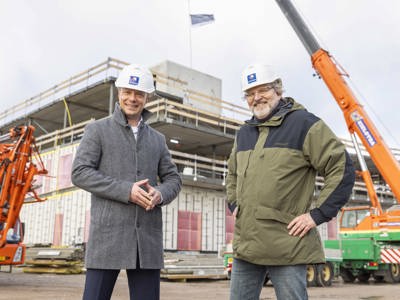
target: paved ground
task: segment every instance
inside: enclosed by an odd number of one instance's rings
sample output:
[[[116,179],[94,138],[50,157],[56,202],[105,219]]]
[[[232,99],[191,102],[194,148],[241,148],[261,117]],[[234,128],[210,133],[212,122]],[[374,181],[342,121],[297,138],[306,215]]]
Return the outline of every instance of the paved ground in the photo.
[[[22,273],[20,269],[14,269],[14,273],[0,273],[0,300],[40,300],[47,299],[68,300],[81,299],[82,292],[84,281],[84,275],[50,275],[26,274]],[[368,284],[344,284],[339,280],[334,282],[333,287],[318,288],[314,287],[309,289],[309,295],[310,299],[336,300],[349,299],[379,300],[384,299],[392,300],[400,299],[400,284],[395,285],[383,284],[376,284],[372,281]],[[199,281],[178,282],[164,281],[161,282],[161,300],[195,300],[216,299],[220,300],[229,299],[229,280],[203,280]],[[115,300],[128,300],[127,282],[125,272],[121,272],[116,285],[112,299]],[[272,285],[264,288],[260,299],[275,299]]]

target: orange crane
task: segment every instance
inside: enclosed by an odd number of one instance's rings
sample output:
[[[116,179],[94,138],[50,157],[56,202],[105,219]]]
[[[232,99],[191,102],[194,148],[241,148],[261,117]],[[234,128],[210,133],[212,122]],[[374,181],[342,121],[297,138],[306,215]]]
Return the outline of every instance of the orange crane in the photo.
[[[33,134],[35,130],[33,126],[19,126],[14,128],[10,129],[9,133],[0,137],[0,180],[1,184],[0,189],[0,265],[14,265],[23,263],[25,255],[25,246],[23,243],[23,227],[19,219],[20,210],[25,200],[27,194],[32,193],[34,202],[46,200],[40,198],[33,188],[34,176],[48,174],[45,168],[35,144],[35,140]],[[33,162],[34,156],[38,166]]]
[[[355,148],[361,169],[359,173],[365,182],[371,206],[349,207],[343,209],[340,218],[340,231],[339,240],[325,242],[325,249],[338,250],[335,263],[321,270],[319,280],[325,285],[329,280],[329,272],[332,273],[332,267],[337,267],[344,281],[351,282],[356,278],[360,281],[367,281],[371,275],[378,281],[400,282],[400,205],[393,206],[384,211],[381,206],[371,177],[357,141],[356,134],[361,141],[382,176],[391,189],[394,196],[400,204],[400,166],[376,128],[350,88],[345,79],[349,75],[336,62],[327,50],[322,49],[293,5],[290,0],[276,0],[277,3],[310,55],[313,67],[326,84],[342,111]],[[349,223],[350,216],[355,218],[354,224]]]

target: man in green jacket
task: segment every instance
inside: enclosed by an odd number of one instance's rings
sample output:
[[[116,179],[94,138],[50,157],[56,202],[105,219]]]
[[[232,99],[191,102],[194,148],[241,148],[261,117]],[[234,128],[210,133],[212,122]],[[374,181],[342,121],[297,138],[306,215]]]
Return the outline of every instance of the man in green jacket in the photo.
[[[351,160],[343,145],[322,120],[310,113],[301,105],[291,98],[282,96],[282,81],[268,65],[252,65],[245,69],[242,76],[242,89],[253,117],[242,126],[237,134],[228,165],[227,188],[228,202],[236,217],[233,246],[234,258],[231,282],[231,300],[258,299],[267,273],[273,284],[278,299],[307,299],[306,280],[306,264],[324,262],[324,254],[316,226],[334,218],[342,206],[347,202],[354,184],[355,174]],[[315,208],[311,209],[317,172],[324,177],[325,183],[319,194]]]

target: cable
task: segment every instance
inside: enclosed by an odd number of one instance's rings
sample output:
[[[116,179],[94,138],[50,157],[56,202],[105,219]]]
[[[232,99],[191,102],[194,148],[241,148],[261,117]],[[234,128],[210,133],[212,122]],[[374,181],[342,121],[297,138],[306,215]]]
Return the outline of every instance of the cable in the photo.
[[[67,103],[65,99],[65,97],[61,100],[63,100],[67,114],[69,123],[70,128],[72,125],[72,120],[69,108]]]

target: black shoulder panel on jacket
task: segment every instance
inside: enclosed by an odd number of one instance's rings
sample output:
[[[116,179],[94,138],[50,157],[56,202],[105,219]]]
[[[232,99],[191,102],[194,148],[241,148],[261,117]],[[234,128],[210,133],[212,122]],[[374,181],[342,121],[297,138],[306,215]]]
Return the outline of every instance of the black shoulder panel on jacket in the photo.
[[[281,125],[276,127],[271,127],[266,141],[264,147],[267,148],[288,148],[292,149],[301,150],[303,146],[304,140],[311,126],[321,119],[305,110],[298,110],[290,113],[286,115]]]
[[[245,125],[240,128],[240,129],[237,134],[237,152],[241,151],[245,151],[253,149],[255,147],[259,134],[258,128],[254,126]]]

